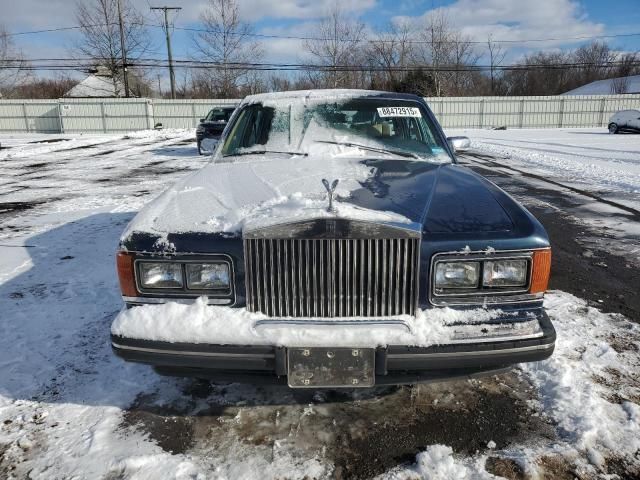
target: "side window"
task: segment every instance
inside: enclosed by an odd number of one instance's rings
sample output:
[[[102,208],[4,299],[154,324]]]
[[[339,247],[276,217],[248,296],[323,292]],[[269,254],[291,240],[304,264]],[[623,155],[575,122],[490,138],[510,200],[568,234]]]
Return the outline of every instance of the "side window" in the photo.
[[[256,145],[264,145],[268,140],[269,132],[274,114],[274,109],[260,105],[252,105],[243,109],[235,122],[222,150],[222,155],[227,155],[235,153],[239,149],[252,147]]]

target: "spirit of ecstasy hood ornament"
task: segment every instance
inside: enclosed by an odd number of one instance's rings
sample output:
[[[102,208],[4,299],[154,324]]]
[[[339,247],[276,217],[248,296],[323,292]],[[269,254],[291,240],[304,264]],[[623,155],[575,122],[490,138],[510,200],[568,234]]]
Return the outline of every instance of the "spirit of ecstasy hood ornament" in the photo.
[[[324,186],[328,193],[329,207],[328,205],[327,211],[329,212],[333,212],[335,211],[333,207],[333,196],[336,188],[339,182],[339,179],[336,179],[330,184],[328,180],[326,179],[322,179],[322,182]]]

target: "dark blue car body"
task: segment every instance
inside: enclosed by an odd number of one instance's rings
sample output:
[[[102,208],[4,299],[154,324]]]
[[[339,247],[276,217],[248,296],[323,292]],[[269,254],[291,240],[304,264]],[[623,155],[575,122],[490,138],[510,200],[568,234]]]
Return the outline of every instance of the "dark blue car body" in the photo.
[[[432,296],[433,262],[440,256],[493,256],[513,252],[532,252],[549,249],[549,240],[544,228],[524,207],[497,186],[478,174],[456,163],[439,164],[407,159],[379,159],[373,155],[359,162],[377,173],[362,183],[345,202],[371,210],[398,213],[420,226],[419,280],[418,307],[425,310],[443,308]],[[555,342],[555,332],[544,310],[542,296],[525,295],[496,297],[484,307],[501,310],[509,322],[534,318],[539,322],[541,334],[523,339],[514,338],[421,347],[406,345],[389,345],[377,347],[375,368],[377,384],[411,383],[498,371],[520,362],[543,360],[552,354]],[[285,382],[287,369],[286,349],[282,346],[200,345],[170,343],[112,336],[114,352],[128,360],[152,364],[160,373],[251,381]],[[218,254],[223,253],[231,257],[234,267],[234,308],[246,308],[245,251],[242,234],[191,232],[170,232],[166,239],[176,247],[171,257]],[[135,232],[124,240],[120,248],[142,259],[168,255],[159,246],[159,236],[148,232]],[[384,93],[381,98],[417,101],[422,103],[436,125],[436,120],[423,99],[412,95]],[[136,298],[124,298],[129,308],[145,303],[144,294]],[[452,303],[446,307],[457,309],[478,308],[478,304]],[[456,155],[438,126],[438,132],[453,159]],[[321,232],[325,227],[321,219],[316,227]]]

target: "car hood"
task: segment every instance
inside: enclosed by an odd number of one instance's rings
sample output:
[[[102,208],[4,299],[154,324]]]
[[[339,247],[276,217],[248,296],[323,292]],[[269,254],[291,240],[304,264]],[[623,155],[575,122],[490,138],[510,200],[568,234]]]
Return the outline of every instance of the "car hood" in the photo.
[[[278,155],[236,157],[233,162],[216,161],[179,182],[145,207],[129,225],[123,236],[123,241],[135,233],[151,233],[161,237],[171,233],[196,232],[238,236],[246,229],[313,218],[334,217],[406,225],[432,233],[509,231],[514,224],[496,196],[496,187],[471,171],[454,164],[438,164],[424,161],[397,159],[380,159],[365,157],[301,157],[284,158]],[[322,179],[339,182],[334,194],[334,211],[328,212],[328,195]]]

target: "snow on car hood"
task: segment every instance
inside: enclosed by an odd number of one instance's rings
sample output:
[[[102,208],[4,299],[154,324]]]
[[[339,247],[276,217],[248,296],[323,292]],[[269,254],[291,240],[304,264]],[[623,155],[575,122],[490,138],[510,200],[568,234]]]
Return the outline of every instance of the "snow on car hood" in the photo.
[[[145,207],[129,225],[123,235],[124,240],[135,232],[146,232],[159,234],[182,232],[217,232],[235,233],[240,232],[246,227],[254,227],[312,218],[332,217],[408,224],[416,220],[396,211],[370,208],[353,203],[354,192],[362,188],[376,176],[376,168],[359,158],[330,157],[324,158],[299,156],[288,159],[276,154],[240,156],[232,162],[214,162],[176,184]],[[335,212],[327,212],[328,196],[321,179],[340,180],[334,195]]]
[[[405,225],[409,228],[435,233],[502,232],[511,230],[514,224],[487,181],[470,171],[457,165],[388,157],[374,158],[360,150],[342,148],[316,155],[287,157],[279,154],[237,156],[230,162],[219,159],[181,181],[148,205],[138,214],[124,232],[121,243],[127,248],[134,245],[135,234],[149,234],[165,242],[170,234],[191,233],[219,233],[238,237],[243,229],[327,217]],[[335,212],[327,212],[328,198],[321,179],[339,180],[334,199]]]

